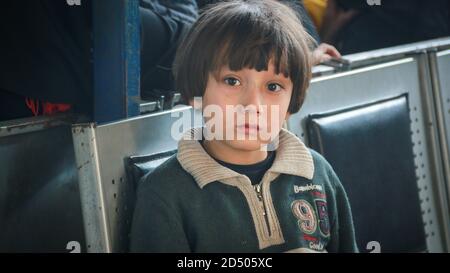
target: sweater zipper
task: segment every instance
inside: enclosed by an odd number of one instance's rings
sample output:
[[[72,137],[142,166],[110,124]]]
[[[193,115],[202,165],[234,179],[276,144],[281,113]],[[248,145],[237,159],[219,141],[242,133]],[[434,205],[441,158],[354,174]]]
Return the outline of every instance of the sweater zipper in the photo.
[[[266,208],[266,204],[265,204],[262,192],[262,187],[261,183],[257,184],[255,186],[256,193],[261,206],[263,209],[263,217],[265,221],[266,226],[268,231],[269,237],[271,236],[271,231],[268,219],[268,217]]]

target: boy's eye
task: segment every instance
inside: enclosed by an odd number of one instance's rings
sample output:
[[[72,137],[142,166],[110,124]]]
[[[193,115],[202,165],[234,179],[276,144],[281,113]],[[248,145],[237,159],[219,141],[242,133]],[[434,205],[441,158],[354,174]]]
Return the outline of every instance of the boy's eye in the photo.
[[[228,77],[224,79],[224,82],[228,85],[233,86],[237,86],[241,85],[240,81],[237,79],[232,77]]]
[[[280,91],[282,87],[278,84],[274,83],[269,83],[267,87],[269,91],[275,92]]]

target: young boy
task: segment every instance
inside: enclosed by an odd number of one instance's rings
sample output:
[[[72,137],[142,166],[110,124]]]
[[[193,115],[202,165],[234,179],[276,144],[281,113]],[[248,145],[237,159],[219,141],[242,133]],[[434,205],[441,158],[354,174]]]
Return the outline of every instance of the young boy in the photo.
[[[194,103],[194,97],[202,96],[202,106],[206,127],[189,130],[185,136],[203,133],[203,138],[199,140],[184,138],[179,141],[177,155],[169,159],[140,182],[132,227],[130,251],[136,252],[357,252],[350,207],[344,189],[330,166],[323,157],[308,148],[294,135],[281,127],[287,118],[298,111],[304,99],[311,75],[310,38],[291,9],[275,1],[267,0],[242,0],[217,4],[204,11],[179,48],[175,62],[176,83],[185,100]],[[206,114],[208,106],[216,110],[213,114]],[[230,105],[235,111],[230,116]],[[272,145],[274,150],[267,149]]]

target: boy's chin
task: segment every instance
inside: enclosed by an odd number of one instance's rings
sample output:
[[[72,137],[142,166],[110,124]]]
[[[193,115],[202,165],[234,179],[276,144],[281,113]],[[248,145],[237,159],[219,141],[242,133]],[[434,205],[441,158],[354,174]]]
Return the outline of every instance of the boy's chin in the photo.
[[[234,148],[235,149],[241,150],[250,151],[264,150],[264,148],[268,143],[257,139],[255,140],[245,139],[243,140],[230,140],[226,141],[228,145]]]

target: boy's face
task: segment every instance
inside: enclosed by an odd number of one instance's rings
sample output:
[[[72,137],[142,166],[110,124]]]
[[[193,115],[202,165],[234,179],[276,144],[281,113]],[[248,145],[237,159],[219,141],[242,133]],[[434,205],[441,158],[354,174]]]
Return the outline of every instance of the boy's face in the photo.
[[[210,73],[206,89],[203,96],[202,103],[207,131],[213,132],[214,140],[221,140],[228,147],[240,150],[257,151],[277,137],[284,122],[289,116],[287,112],[290,102],[293,85],[292,81],[281,74],[275,74],[275,69],[271,61],[267,71],[258,71],[254,69],[243,69],[239,71],[231,71],[228,67],[224,67],[216,74]]]

